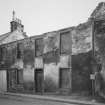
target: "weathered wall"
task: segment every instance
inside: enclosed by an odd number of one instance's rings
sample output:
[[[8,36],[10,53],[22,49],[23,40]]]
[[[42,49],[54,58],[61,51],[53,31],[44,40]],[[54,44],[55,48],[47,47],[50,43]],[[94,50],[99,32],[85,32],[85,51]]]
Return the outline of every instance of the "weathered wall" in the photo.
[[[88,53],[83,53],[76,55],[72,55],[72,88],[73,92],[77,92],[75,91],[80,92],[87,92],[85,91],[90,92],[91,92],[91,88],[92,90],[91,86],[92,82],[91,84],[90,74],[92,73],[91,61],[92,57],[91,59],[92,55],[92,52],[86,52]]]
[[[57,91],[59,82],[58,80],[59,76],[59,67],[57,63],[59,62],[59,51],[58,53],[59,47],[59,40],[60,42],[59,34],[56,32],[53,32],[45,34],[47,35],[44,39],[44,52],[43,50],[44,54],[43,58],[44,64],[44,77],[45,91]]]
[[[44,66],[43,61],[43,57],[42,56],[40,57],[35,57],[34,67],[37,69],[38,69],[42,68],[43,70]]]
[[[56,63],[52,63],[48,64],[44,64],[44,79],[45,87],[45,91],[57,91],[57,90],[59,87],[59,67],[60,66],[56,65]]]
[[[70,68],[71,66],[71,56],[69,55],[61,55],[60,58],[59,67],[62,68]]]
[[[95,50],[95,55],[97,62],[97,63],[102,65],[101,74],[102,72],[103,79],[105,82],[105,18],[104,20],[105,14],[105,2],[103,2],[99,3],[99,4],[96,8],[91,16],[91,17],[95,17],[96,20],[94,22],[94,36]]]
[[[86,60],[92,56],[92,52],[91,55],[89,54],[92,49],[93,51],[92,46],[93,42],[92,35],[92,29],[95,28],[94,33],[95,38],[94,39],[95,54],[95,58],[97,61],[97,63],[101,63],[102,65],[102,74],[104,79],[105,77],[105,66],[104,62],[105,62],[104,50],[105,44],[104,45],[105,40],[104,36],[105,30],[104,32],[105,28],[104,28],[105,26],[103,21],[103,26],[100,24],[96,24],[99,26],[93,27],[92,28],[93,22],[93,20],[98,19],[103,19],[105,16],[105,3],[103,2],[101,2],[96,8],[91,15],[87,22],[84,23],[79,25],[76,28],[75,26],[72,32],[71,31],[72,35],[72,56],[72,67],[73,79],[72,84],[73,82],[73,89],[76,90],[88,90],[90,85],[87,86],[85,83],[91,84],[89,83],[91,83],[89,79],[89,75],[93,70],[94,69],[89,69],[90,65],[91,66],[88,61]],[[85,56],[89,55],[88,56],[88,57]],[[90,60],[89,60],[90,62],[92,61]],[[79,88],[76,88],[77,87]]]
[[[90,89],[91,85],[90,77],[89,77],[92,71],[90,62],[91,60],[92,52],[91,54],[92,46],[92,17],[97,17],[101,14],[102,15],[105,9],[104,10],[105,6],[102,2],[98,8],[97,10],[93,12],[91,16],[88,20],[88,21],[84,23],[77,26],[52,32],[49,32],[44,34],[43,33],[44,37],[37,36],[37,39],[36,37],[24,39],[22,42],[23,43],[22,52],[22,58],[18,59],[17,60],[14,56],[16,52],[15,52],[15,48],[17,47],[11,48],[12,45],[10,45],[6,46],[8,50],[7,59],[3,61],[5,61],[4,65],[7,64],[9,64],[6,66],[10,67],[14,68],[14,67],[23,69],[23,78],[25,89],[29,89],[29,90],[33,89],[33,86],[35,77],[34,73],[35,69],[40,68],[44,69],[44,80],[45,84],[50,81],[50,85],[55,86],[53,89],[54,90],[58,89],[59,81],[59,69],[62,68],[71,68],[71,63],[72,65],[72,80],[74,90],[80,90],[80,91],[84,90],[88,91]],[[20,38],[20,34],[22,34],[17,31],[15,33],[14,31],[9,39],[16,39]],[[98,48],[100,48],[99,43],[104,41],[104,37],[102,37],[100,42],[99,40],[98,39],[96,46]],[[103,62],[103,71],[104,71],[105,64]],[[72,57],[71,59],[71,55],[72,53]],[[45,90],[47,86],[45,86]],[[103,34],[102,34],[103,36],[105,35]],[[19,36],[19,37],[17,36],[18,34]],[[13,52],[15,53],[13,54],[12,52]],[[88,85],[86,84],[87,82],[88,84]],[[78,87],[78,89],[75,88]],[[102,61],[104,62],[105,60]]]
[[[24,46],[23,57],[23,61],[24,65],[23,74],[24,85],[24,89],[29,90],[33,90],[34,88],[34,53],[35,49],[34,45],[34,41],[30,40],[31,39],[26,39],[24,42]]]
[[[44,79],[45,87],[45,91],[56,91],[60,88],[59,86],[60,82],[59,84],[60,80],[59,82],[60,77],[59,76],[60,68],[69,68],[70,66],[70,57],[69,57],[72,51],[71,50],[72,43],[71,38],[70,30],[68,29],[66,30],[65,28],[65,31],[53,32],[51,34],[51,32],[46,35],[48,36],[44,38],[44,54],[43,58],[44,64]],[[62,34],[62,38],[61,36]]]
[[[44,71],[44,75],[45,91],[57,91],[59,87],[59,72],[60,68],[70,68],[71,64],[71,60],[70,62],[71,57],[70,56],[72,51],[71,44],[72,46],[71,34],[69,29],[62,31],[61,31],[46,33],[46,34],[44,38],[39,36],[40,37],[34,38],[29,38],[19,41],[5,45],[3,46],[5,46],[8,53],[6,53],[6,57],[5,58],[5,53],[3,53],[4,55],[3,65],[7,68],[12,69],[18,69],[23,71],[23,85],[25,90],[33,91],[35,88],[35,70],[38,69],[43,69]],[[60,37],[60,33],[62,33],[61,35],[64,37]]]
[[[24,67],[23,60],[21,59],[19,59],[15,61],[14,64],[10,67],[12,68],[23,69]]]
[[[96,22],[95,21],[94,28],[94,37],[95,41],[94,39],[95,45],[95,54],[97,62],[97,63],[102,65],[102,69],[101,72],[104,80],[105,82],[105,48],[104,50],[105,46],[105,43],[104,45],[105,39],[105,30],[104,32],[105,28],[105,24],[104,26],[105,20],[100,20]]]
[[[60,69],[63,68],[70,68],[70,56],[68,55],[62,55],[61,57],[60,55],[59,61],[60,62],[56,64],[56,60],[54,64],[54,62],[50,63],[45,63],[44,66],[44,79],[45,83],[44,81],[45,85],[45,91],[56,91],[60,88],[59,84],[60,86]],[[71,80],[67,80],[70,81],[67,83],[70,83]],[[72,87],[70,85],[72,84],[69,84],[70,87]],[[69,76],[70,78],[70,75]]]
[[[84,23],[79,25],[73,29],[71,33],[72,35],[72,55],[76,55],[80,53],[85,53],[91,50],[92,50],[92,26],[91,22],[86,22],[88,23]]]
[[[50,33],[46,33],[46,37],[44,37],[44,51],[43,52],[45,53],[50,52],[54,50],[59,49],[60,37],[58,32],[48,32]]]

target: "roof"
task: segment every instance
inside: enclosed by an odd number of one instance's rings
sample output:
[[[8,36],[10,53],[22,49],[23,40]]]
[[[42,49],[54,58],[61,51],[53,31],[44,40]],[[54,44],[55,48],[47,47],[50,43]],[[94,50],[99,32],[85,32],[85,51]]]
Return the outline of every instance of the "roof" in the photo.
[[[0,41],[2,41],[3,40],[11,34],[11,32],[10,32],[0,35]]]
[[[8,35],[10,35],[14,32],[10,32],[0,35],[0,42],[1,42],[6,38],[10,36]],[[22,35],[25,37],[23,38],[27,38],[29,36],[27,35],[26,34],[24,31]]]

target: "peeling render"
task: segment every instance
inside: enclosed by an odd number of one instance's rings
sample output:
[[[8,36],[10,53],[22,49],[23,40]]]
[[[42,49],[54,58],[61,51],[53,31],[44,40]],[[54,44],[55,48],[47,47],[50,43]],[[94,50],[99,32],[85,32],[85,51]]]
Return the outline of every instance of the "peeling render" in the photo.
[[[32,90],[30,91],[34,90],[34,68],[31,67],[31,65],[27,65],[27,67],[23,69],[23,74],[24,88],[26,90]]]
[[[88,21],[75,27],[71,27],[56,31],[52,32],[45,33],[41,35],[28,38],[27,38],[23,40],[17,41],[10,44],[2,45],[0,46],[5,48],[3,52],[3,57],[0,62],[0,66],[2,70],[4,66],[8,71],[10,71],[11,76],[13,75],[15,76],[11,78],[10,84],[13,79],[15,81],[13,86],[18,87],[22,84],[17,84],[17,80],[15,77],[16,73],[14,71],[18,72],[18,69],[22,69],[20,70],[23,71],[23,91],[27,90],[37,92],[36,88],[40,87],[40,91],[41,93],[43,89],[45,92],[58,91],[64,89],[64,90],[68,89],[69,90],[76,90],[80,92],[84,91],[88,93],[91,93],[92,86],[91,85],[90,75],[93,71],[91,62],[92,60],[92,50],[93,45],[92,34],[92,20],[93,19],[89,18]],[[95,48],[97,57],[101,58],[102,68],[102,74],[104,79],[105,77],[105,72],[104,67],[105,69],[105,63],[104,65],[105,57],[103,52],[101,55],[99,51],[103,50],[105,45],[101,46],[101,42],[104,42],[104,34],[99,34],[101,35],[97,38],[101,37],[101,40],[95,39]],[[20,49],[21,50],[21,57],[19,58],[17,57],[17,53],[20,53],[16,50],[20,50],[17,48],[18,44],[18,43],[22,43],[22,45]],[[96,12],[93,13],[97,16]],[[91,18],[94,15],[92,14]],[[98,11],[101,13],[103,12]],[[95,34],[100,35],[96,33],[95,33]],[[14,70],[13,72],[11,71]]]
[[[42,68],[43,70],[44,66],[43,59],[42,57],[36,57],[35,60],[34,64],[34,68]]]
[[[11,67],[12,68],[23,69],[24,68],[24,64],[22,59],[20,59],[16,61]]]
[[[57,90],[59,87],[59,66],[54,63],[49,63],[51,64],[44,64],[44,79],[45,87],[44,87],[47,92],[48,90],[51,91],[57,91]]]
[[[70,68],[70,55],[62,55],[61,57],[60,55],[60,59],[59,66],[61,68]]]

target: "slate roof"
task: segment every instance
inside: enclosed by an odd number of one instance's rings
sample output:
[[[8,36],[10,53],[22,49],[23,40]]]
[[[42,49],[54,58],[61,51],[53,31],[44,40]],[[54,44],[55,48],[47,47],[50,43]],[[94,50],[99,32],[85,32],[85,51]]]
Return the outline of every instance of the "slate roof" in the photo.
[[[0,35],[0,41],[2,41],[3,40],[11,34],[11,32],[10,32]]]
[[[12,32],[10,32],[0,35],[0,43],[2,41],[10,35],[11,35]],[[25,32],[22,34],[26,39],[28,37]]]

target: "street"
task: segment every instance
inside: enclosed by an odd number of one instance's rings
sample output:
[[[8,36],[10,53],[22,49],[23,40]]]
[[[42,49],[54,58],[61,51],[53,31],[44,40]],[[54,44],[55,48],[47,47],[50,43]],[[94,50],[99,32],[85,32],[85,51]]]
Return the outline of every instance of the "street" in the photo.
[[[49,101],[37,100],[37,99],[33,101],[25,100],[12,99],[7,97],[1,97],[0,95],[0,105],[78,105],[76,104],[63,103],[59,102]]]

